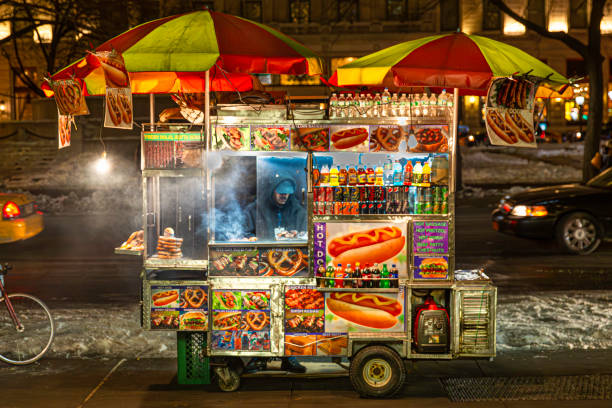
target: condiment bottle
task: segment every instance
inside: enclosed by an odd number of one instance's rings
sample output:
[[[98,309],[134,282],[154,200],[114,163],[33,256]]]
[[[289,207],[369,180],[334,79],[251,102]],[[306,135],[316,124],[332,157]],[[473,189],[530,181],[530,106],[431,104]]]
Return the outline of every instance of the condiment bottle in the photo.
[[[348,170],[348,184],[352,186],[354,186],[358,184],[358,176],[357,171],[355,167],[350,167]]]
[[[330,169],[329,174],[329,185],[332,186],[339,186],[339,171],[338,166],[335,166]]]
[[[379,164],[378,164],[375,170],[375,185],[378,186],[384,186],[384,168]]]

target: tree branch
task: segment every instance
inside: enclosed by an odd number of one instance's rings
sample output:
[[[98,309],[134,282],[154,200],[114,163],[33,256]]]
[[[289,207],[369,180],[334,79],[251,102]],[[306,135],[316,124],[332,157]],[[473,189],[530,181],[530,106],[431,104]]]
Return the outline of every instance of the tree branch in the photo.
[[[488,0],[493,4],[499,8],[503,12],[529,29],[539,34],[544,37],[558,40],[562,42],[572,49],[579,53],[585,60],[588,58],[589,51],[589,47],[576,38],[564,32],[552,32],[543,26],[535,23],[518,14],[513,10],[502,0]]]

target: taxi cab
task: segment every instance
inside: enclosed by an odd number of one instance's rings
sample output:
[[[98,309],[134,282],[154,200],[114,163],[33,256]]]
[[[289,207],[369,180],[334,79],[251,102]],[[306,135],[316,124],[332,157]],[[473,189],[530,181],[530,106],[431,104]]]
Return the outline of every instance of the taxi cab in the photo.
[[[28,239],[40,233],[44,228],[42,212],[38,211],[32,197],[28,194],[18,193],[0,193],[0,243],[8,243]]]

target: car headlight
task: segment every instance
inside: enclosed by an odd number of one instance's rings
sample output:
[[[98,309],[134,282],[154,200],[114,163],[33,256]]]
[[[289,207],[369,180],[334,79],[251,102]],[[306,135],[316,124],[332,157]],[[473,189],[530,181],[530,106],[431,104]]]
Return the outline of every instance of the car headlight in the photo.
[[[548,215],[548,212],[545,206],[535,206],[517,205],[511,210],[511,215],[525,217],[540,217]]]

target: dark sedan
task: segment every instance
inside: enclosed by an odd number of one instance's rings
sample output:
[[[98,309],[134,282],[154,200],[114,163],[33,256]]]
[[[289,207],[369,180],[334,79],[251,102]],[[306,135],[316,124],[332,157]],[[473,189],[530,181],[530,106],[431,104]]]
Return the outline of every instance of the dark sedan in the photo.
[[[498,231],[528,238],[555,239],[565,251],[576,254],[587,254],[596,250],[602,240],[612,239],[612,168],[609,168],[584,184],[572,184],[533,189],[501,199],[499,206],[492,213],[493,228]]]

